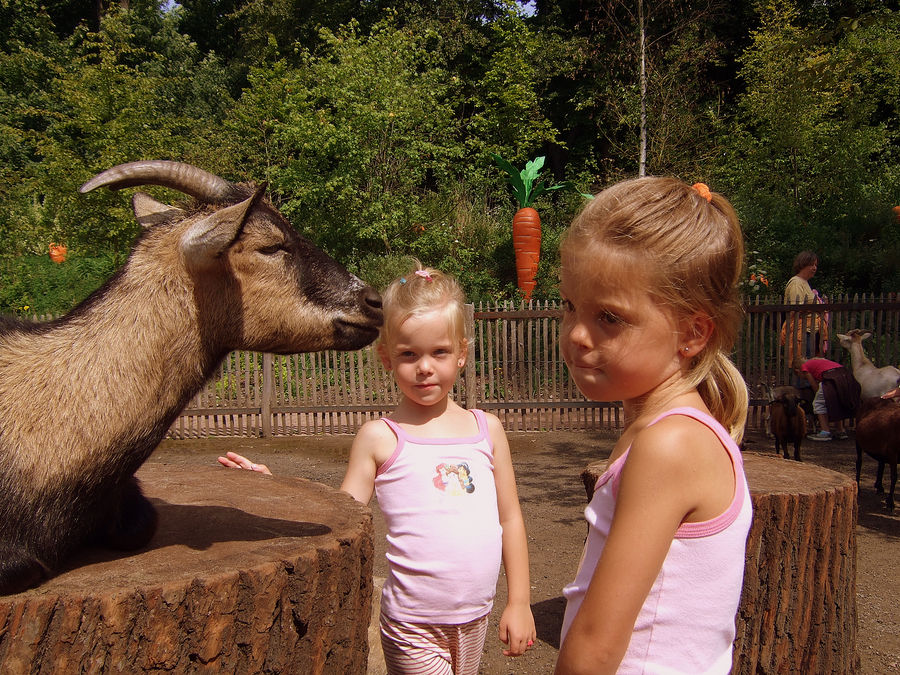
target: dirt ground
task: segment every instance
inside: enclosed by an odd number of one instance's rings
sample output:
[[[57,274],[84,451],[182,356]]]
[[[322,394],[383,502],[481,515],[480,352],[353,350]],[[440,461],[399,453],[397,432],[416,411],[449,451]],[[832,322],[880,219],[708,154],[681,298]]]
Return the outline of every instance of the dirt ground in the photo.
[[[525,656],[514,659],[503,657],[495,626],[505,601],[505,582],[502,572],[481,670],[485,675],[514,674],[546,674],[552,672],[559,646],[559,631],[565,604],[560,591],[575,575],[586,529],[582,513],[587,500],[578,474],[590,462],[607,457],[613,446],[613,436],[606,434],[553,432],[509,434],[521,502],[529,539],[533,608],[539,640]],[[877,675],[900,672],[900,585],[897,571],[900,555],[900,511],[889,516],[884,509],[884,499],[874,491],[875,461],[864,458],[859,504],[857,580],[858,646],[862,675]],[[229,438],[195,441],[166,441],[149,461],[186,465],[215,462],[215,457],[231,449],[268,465],[277,474],[301,476],[337,488],[341,481],[352,436],[295,437],[265,440]],[[825,443],[805,442],[802,450],[805,460],[855,477],[855,451],[852,439]],[[384,524],[373,500],[376,554],[375,581],[386,576]],[[744,449],[757,452],[773,451],[773,443],[758,433],[748,435]],[[383,671],[376,651],[369,662],[372,675]]]

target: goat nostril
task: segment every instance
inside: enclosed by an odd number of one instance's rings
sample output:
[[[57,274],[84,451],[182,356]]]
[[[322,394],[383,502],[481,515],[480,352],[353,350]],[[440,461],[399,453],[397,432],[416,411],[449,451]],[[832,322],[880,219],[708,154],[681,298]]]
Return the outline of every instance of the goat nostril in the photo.
[[[363,302],[370,307],[376,309],[382,309],[382,299],[379,293],[370,287],[366,287],[363,291]]]

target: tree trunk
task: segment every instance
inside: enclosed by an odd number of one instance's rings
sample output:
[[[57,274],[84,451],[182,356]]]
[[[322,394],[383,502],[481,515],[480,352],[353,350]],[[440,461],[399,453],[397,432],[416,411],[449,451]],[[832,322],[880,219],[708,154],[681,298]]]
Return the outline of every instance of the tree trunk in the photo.
[[[643,0],[638,0],[639,40],[640,75],[640,139],[638,176],[643,178],[646,174],[647,140],[647,84],[646,61],[646,31],[643,8]]]
[[[195,672],[366,673],[374,554],[371,512],[346,495],[318,483],[214,467],[189,469],[148,463],[138,473],[146,493],[159,509],[160,529],[146,549],[130,555],[88,549],[63,572],[36,589],[0,598],[0,672],[21,673],[134,672]]]
[[[858,672],[859,660],[856,648],[856,565],[857,485],[850,477],[821,467],[755,453],[742,454],[754,509],[753,522],[747,543],[743,589],[737,617],[732,673],[748,675],[759,673],[808,673],[844,675]],[[589,499],[608,462],[592,463],[580,474]]]

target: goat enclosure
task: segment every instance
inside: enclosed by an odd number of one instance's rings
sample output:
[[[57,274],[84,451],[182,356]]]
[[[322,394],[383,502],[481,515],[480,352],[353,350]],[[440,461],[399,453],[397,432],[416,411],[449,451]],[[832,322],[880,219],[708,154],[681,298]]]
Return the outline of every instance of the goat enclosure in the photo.
[[[332,433],[353,434],[365,421],[391,412],[399,394],[371,346],[357,352],[327,352],[281,356],[248,352],[232,352],[223,363],[217,376],[196,396],[169,431],[170,439],[216,436],[275,436]],[[623,422],[620,405],[594,402],[584,399],[569,378],[558,345],[561,311],[557,303],[534,301],[517,307],[468,305],[468,333],[473,341],[471,355],[452,395],[466,407],[479,407],[498,415],[508,431],[619,429]],[[791,382],[790,364],[786,360],[786,347],[780,344],[780,329],[790,311],[799,311],[796,306],[772,303],[761,297],[746,306],[744,323],[732,356],[750,391],[749,428],[763,428],[767,401],[761,395],[760,385],[777,386]],[[826,356],[849,366],[849,354],[840,347],[835,334],[859,327],[874,332],[865,347],[876,365],[900,364],[900,300],[896,297],[852,297],[818,305],[805,305],[799,313],[830,312],[830,346]]]

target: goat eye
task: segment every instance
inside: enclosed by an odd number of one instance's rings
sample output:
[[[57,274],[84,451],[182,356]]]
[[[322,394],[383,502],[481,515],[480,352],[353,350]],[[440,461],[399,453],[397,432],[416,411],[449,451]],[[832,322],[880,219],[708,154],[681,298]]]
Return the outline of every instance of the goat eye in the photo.
[[[262,247],[258,249],[258,252],[264,255],[273,255],[279,252],[286,250],[283,244],[273,244],[268,246]]]

